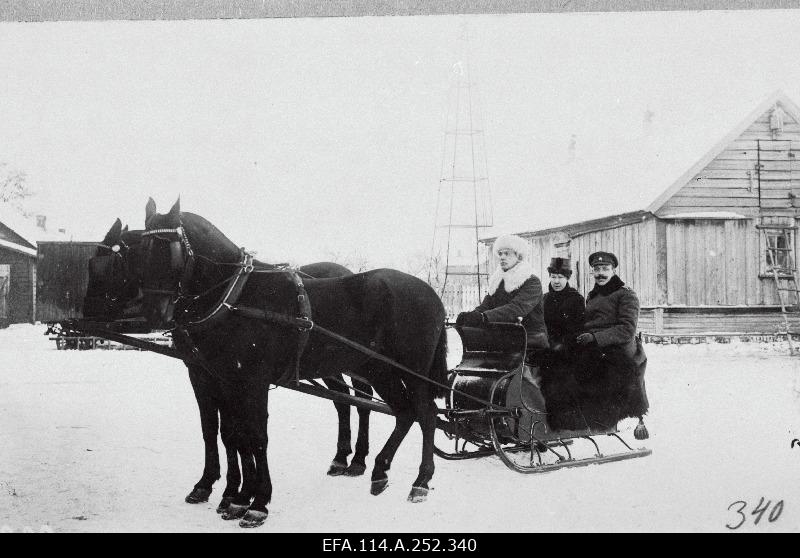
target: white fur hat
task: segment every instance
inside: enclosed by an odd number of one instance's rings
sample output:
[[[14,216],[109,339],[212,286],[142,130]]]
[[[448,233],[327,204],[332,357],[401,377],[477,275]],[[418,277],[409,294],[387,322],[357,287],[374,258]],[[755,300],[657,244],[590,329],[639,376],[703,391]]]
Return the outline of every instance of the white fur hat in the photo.
[[[496,253],[503,249],[508,249],[512,250],[523,260],[528,251],[528,243],[521,238],[515,235],[504,235],[497,238],[493,246],[493,251]]]

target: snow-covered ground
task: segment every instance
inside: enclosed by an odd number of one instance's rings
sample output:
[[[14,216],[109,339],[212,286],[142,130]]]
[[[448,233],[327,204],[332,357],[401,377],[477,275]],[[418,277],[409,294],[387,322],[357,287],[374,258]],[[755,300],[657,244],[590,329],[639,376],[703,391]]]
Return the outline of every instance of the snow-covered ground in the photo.
[[[649,358],[647,383],[652,410],[647,421],[653,454],[646,458],[525,476],[507,469],[496,457],[457,462],[438,460],[429,500],[421,505],[405,502],[419,463],[420,433],[415,426],[400,449],[390,472],[390,487],[379,497],[369,495],[369,478],[329,478],[325,473],[335,451],[336,415],[330,402],[286,390],[273,390],[270,400],[270,469],[275,490],[269,516],[260,532],[373,532],[724,531],[746,519],[739,531],[800,531],[800,447],[791,448],[791,440],[800,437],[800,360],[789,357],[785,345],[737,343],[726,345],[646,346]],[[183,364],[163,356],[135,351],[57,351],[40,326],[19,325],[0,332],[0,531],[240,531],[236,522],[223,522],[213,510],[223,489],[219,482],[209,504],[189,505],[182,500],[202,472],[203,450],[197,410]],[[391,430],[393,419],[373,412],[371,441],[373,456]],[[751,515],[762,496],[773,503],[763,516]],[[621,425],[626,438],[633,441],[632,422]],[[774,506],[784,500],[781,514]]]

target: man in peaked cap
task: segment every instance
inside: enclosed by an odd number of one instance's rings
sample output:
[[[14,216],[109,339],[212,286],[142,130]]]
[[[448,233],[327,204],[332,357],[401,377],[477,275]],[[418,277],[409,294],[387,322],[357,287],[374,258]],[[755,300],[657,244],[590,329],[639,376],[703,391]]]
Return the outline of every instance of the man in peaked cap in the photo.
[[[459,314],[455,324],[464,326],[479,327],[490,322],[517,323],[518,316],[522,318],[522,325],[526,328],[528,349],[540,349],[549,347],[543,314],[541,282],[524,258],[528,248],[527,242],[515,235],[499,236],[492,247],[499,259],[499,267],[489,278],[488,293],[479,306],[472,311]]]
[[[543,299],[543,310],[545,323],[547,328],[549,343],[555,352],[570,357],[574,351],[577,336],[583,331],[584,324],[585,304],[583,297],[576,289],[569,285],[569,280],[572,274],[571,263],[569,258],[556,257],[551,259],[550,264],[547,269],[550,279],[548,290]]]
[[[595,282],[594,288],[589,292],[586,303],[585,326],[586,332],[577,337],[577,342],[581,345],[596,345],[600,347],[618,346],[627,357],[633,357],[636,351],[635,337],[637,332],[639,309],[639,303],[636,293],[623,282],[616,273],[618,262],[617,258],[613,253],[600,251],[590,254],[589,261]]]
[[[589,259],[595,284],[587,296],[584,327],[586,332],[578,335],[576,341],[581,346],[576,371],[581,388],[586,396],[583,407],[585,413],[594,417],[594,421],[601,424],[612,425],[623,418],[641,416],[647,412],[649,406],[644,386],[644,373],[646,358],[642,346],[636,339],[639,309],[639,303],[636,293],[623,282],[617,274],[618,259],[613,253],[601,251],[590,254]]]

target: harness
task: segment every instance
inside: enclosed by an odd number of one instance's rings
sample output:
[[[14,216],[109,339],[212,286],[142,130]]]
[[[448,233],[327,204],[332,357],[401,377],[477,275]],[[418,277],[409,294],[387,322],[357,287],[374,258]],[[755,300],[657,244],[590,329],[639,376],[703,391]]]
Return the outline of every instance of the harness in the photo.
[[[113,277],[113,265],[117,260],[123,264],[123,283],[119,289],[104,289],[105,293],[101,296],[85,296],[84,301],[84,309],[91,308],[95,309],[99,308],[104,315],[116,308],[120,297],[126,290],[131,281],[126,259],[123,254],[131,248],[123,240],[110,246],[100,243],[96,244],[97,247],[108,251],[109,255],[97,255],[89,259],[89,266],[95,272],[96,276]],[[118,296],[112,296],[110,292],[118,292]]]
[[[299,271],[286,267],[271,269],[254,269],[253,256],[240,248],[241,259],[238,263],[211,262],[220,265],[231,265],[239,268],[236,274],[198,295],[187,295],[184,290],[190,279],[195,267],[195,257],[206,258],[194,254],[182,224],[176,228],[151,230],[142,233],[148,254],[152,248],[152,241],[157,238],[170,242],[171,262],[175,271],[181,262],[184,266],[176,290],[142,288],[144,292],[174,295],[173,303],[182,298],[191,297],[198,298],[204,296],[225,283],[230,283],[217,303],[203,316],[180,325],[172,330],[173,334],[181,338],[190,348],[194,361],[202,366],[207,372],[219,378],[212,368],[202,356],[190,334],[209,329],[230,314],[246,318],[257,319],[298,330],[297,346],[294,360],[275,383],[279,386],[289,385],[300,386],[300,363],[312,329],[372,359],[378,360],[410,375],[485,405],[490,409],[505,409],[501,405],[455,390],[449,386],[435,381],[382,354],[313,322],[311,306]],[[269,310],[238,305],[237,301],[249,277],[252,273],[287,273],[296,287],[297,315],[293,316]],[[162,235],[175,236],[171,240]]]
[[[239,263],[227,264],[211,261],[217,265],[230,265],[239,267],[235,274],[200,294],[190,295],[185,292],[196,266],[196,256],[182,225],[172,229],[154,229],[141,234],[146,238],[146,249],[149,256],[154,238],[169,241],[172,269],[182,266],[183,270],[176,290],[143,288],[143,292],[148,293],[174,296],[171,302],[172,306],[181,298],[191,298],[196,300],[208,294],[227,282],[227,286],[219,299],[209,310],[199,317],[180,324],[171,331],[189,346],[194,358],[202,364],[205,361],[190,334],[210,330],[231,314],[253,317],[253,314],[266,321],[281,325],[295,327],[298,332],[297,346],[293,361],[277,381],[276,385],[284,385],[291,381],[296,385],[299,384],[300,362],[314,325],[310,303],[302,279],[297,271],[287,267],[271,270],[255,269],[253,255],[241,247]],[[247,307],[236,307],[238,300],[249,278],[254,273],[287,273],[295,287],[298,310],[297,315],[293,317],[281,313]],[[205,362],[204,368],[212,370]],[[164,235],[175,236],[171,240]]]

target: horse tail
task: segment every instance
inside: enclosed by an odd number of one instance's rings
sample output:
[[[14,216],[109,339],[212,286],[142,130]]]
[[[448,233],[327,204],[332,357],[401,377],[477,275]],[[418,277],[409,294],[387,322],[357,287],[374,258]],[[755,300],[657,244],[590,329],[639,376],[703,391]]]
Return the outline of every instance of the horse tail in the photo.
[[[449,390],[447,387],[448,376],[447,355],[447,330],[442,326],[439,337],[430,371],[430,379],[440,385],[435,385],[433,392],[435,398],[445,398]]]

